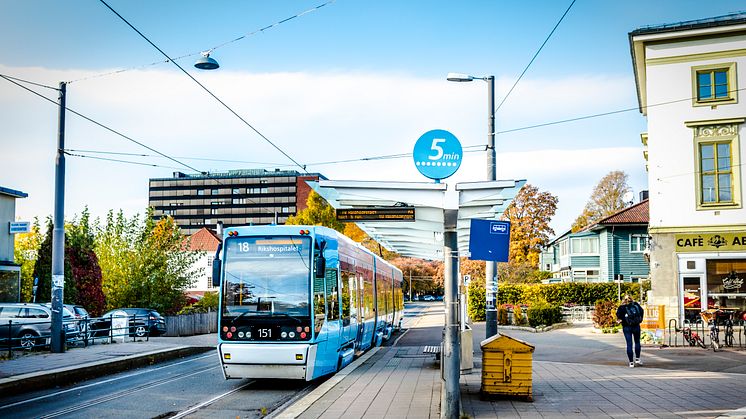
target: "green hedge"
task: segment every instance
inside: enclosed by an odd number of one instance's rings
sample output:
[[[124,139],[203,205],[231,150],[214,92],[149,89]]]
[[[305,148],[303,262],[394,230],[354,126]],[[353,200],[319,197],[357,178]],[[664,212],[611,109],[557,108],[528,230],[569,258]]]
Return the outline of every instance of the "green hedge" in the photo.
[[[530,306],[538,304],[547,304],[551,306],[576,305],[593,306],[599,301],[618,301],[618,285],[614,283],[576,283],[542,284],[500,284],[498,288],[498,304],[524,304]],[[485,291],[483,281],[472,281],[469,286],[468,311],[470,318],[474,321],[483,321],[485,317]],[[629,294],[638,301],[642,301],[640,294],[640,285],[636,283],[623,283],[621,287],[621,295]],[[642,285],[643,294],[650,289],[650,281],[644,281]]]
[[[528,308],[527,313],[529,325],[532,327],[536,327],[542,325],[551,325],[562,321],[562,316],[560,306],[556,305],[552,305],[541,303],[532,305]]]

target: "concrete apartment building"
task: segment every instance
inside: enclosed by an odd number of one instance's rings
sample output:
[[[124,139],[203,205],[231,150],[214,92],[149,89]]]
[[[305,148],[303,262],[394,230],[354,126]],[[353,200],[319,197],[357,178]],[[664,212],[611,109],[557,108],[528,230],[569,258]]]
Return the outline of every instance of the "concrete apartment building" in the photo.
[[[240,225],[261,225],[274,223],[283,224],[289,217],[304,209],[311,190],[305,181],[326,179],[318,173],[301,173],[290,170],[280,170],[248,169],[215,173],[191,175],[175,171],[172,178],[155,178],[149,180],[149,206],[154,208],[154,217],[159,218],[166,215],[172,216],[185,235],[192,235],[204,227],[215,230],[218,221],[222,221],[225,227]]]
[[[10,228],[12,223],[15,219],[16,199],[28,197],[26,193],[0,186],[0,302],[16,302],[20,301],[20,273],[21,267],[14,262],[14,241],[15,237]]]
[[[647,133],[642,134],[649,175],[649,191],[650,277],[652,282],[652,303],[666,306],[666,318],[697,320],[700,310],[717,307],[741,316],[746,309],[746,287],[743,283],[746,276],[746,209],[744,205],[744,181],[742,167],[744,146],[739,137],[745,132],[746,106],[741,90],[746,87],[746,14],[739,13],[707,19],[640,28],[629,34],[640,112],[647,117]]]

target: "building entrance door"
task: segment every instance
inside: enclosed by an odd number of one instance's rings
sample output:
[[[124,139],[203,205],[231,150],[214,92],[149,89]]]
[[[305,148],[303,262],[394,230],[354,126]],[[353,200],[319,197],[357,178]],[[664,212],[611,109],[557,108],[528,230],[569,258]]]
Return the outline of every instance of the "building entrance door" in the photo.
[[[680,305],[683,309],[681,314],[682,320],[694,323],[700,318],[699,313],[707,308],[705,303],[707,298],[705,290],[705,279],[704,275],[681,275],[681,298]]]

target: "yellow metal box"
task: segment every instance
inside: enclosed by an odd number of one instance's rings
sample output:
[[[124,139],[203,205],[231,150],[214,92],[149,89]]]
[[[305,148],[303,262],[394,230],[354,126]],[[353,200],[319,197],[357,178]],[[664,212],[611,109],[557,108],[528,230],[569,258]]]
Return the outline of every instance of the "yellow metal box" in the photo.
[[[534,350],[534,346],[520,340],[504,335],[498,334],[481,342],[482,360],[481,394],[483,398],[489,398],[504,396],[522,398],[528,401],[533,401],[532,394],[532,354]]]

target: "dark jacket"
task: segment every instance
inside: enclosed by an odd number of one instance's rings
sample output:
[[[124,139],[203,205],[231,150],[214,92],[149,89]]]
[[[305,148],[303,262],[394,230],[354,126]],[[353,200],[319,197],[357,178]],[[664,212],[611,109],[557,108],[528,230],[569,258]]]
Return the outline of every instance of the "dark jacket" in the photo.
[[[627,305],[620,305],[617,311],[617,318],[622,321],[622,326],[631,326],[627,321],[626,316],[627,318],[627,311],[626,309]],[[633,305],[637,307],[641,314],[642,318],[644,318],[644,311],[642,307],[638,303],[633,301],[629,305]]]

